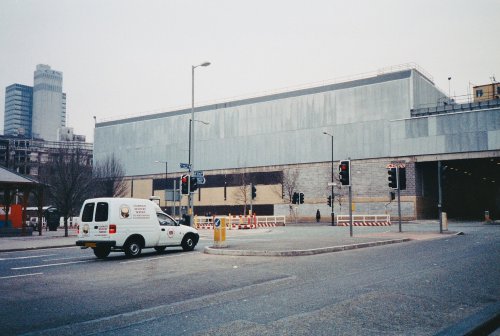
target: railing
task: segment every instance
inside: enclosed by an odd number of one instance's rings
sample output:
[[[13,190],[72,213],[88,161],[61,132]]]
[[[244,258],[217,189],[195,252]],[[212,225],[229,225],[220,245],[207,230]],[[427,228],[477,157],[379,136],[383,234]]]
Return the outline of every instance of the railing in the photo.
[[[226,229],[251,229],[264,227],[279,226],[285,226],[286,224],[285,216],[194,216],[194,227],[201,229],[214,229],[214,224],[215,218],[225,218],[226,222]]]
[[[417,117],[450,113],[463,112],[492,108],[496,108],[500,107],[500,100],[492,100],[459,104],[454,104],[442,105],[430,107],[426,107],[414,109],[411,110],[411,117]]]
[[[390,220],[390,215],[384,215],[353,215],[353,225],[360,226],[371,226],[390,225],[391,221]],[[337,226],[346,226],[350,225],[350,215],[337,215]]]

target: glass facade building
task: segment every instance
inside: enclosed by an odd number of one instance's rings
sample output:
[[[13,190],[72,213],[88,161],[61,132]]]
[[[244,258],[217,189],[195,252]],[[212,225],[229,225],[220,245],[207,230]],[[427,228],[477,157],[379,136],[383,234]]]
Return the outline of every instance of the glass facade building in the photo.
[[[13,84],[7,87],[6,86],[5,99],[4,128],[4,134],[10,136],[23,136],[29,138],[32,136],[32,119],[33,97],[33,87],[19,84]]]

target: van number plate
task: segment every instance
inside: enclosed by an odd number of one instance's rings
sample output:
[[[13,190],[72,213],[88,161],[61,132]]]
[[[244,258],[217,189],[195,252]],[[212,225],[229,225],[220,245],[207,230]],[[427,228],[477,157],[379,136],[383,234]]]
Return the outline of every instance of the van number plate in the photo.
[[[94,248],[96,247],[96,243],[92,242],[88,242],[90,243],[85,243],[84,246],[86,247],[90,247]]]

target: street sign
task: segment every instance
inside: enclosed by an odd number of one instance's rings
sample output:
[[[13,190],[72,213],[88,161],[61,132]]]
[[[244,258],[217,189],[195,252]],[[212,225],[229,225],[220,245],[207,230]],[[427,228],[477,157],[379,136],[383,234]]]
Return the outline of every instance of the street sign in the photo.
[[[190,171],[191,165],[187,163],[180,163],[180,168],[185,169],[189,169]]]
[[[328,182],[328,186],[335,186],[338,185],[334,182]]]
[[[221,224],[221,222],[220,218],[215,218],[214,223],[216,228],[219,228]]]
[[[198,177],[200,176],[195,177],[197,178],[197,183],[200,185],[202,185],[206,183],[206,178],[204,176]]]
[[[193,174],[193,176],[198,177],[202,177],[204,176],[204,172],[202,171],[194,171]]]
[[[181,200],[181,196],[179,190],[173,190],[170,189],[166,190],[166,194],[165,194],[167,202],[168,201],[174,201],[176,202]]]

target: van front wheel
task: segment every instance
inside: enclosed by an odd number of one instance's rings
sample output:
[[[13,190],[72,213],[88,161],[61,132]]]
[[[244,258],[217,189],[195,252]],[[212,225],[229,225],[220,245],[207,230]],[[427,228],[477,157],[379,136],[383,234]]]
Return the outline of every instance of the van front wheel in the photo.
[[[111,250],[111,248],[106,246],[99,246],[92,249],[96,257],[100,259],[104,259],[105,258],[110,254]]]
[[[181,245],[184,251],[192,251],[196,245],[195,238],[192,234],[186,234],[184,238],[181,243]]]
[[[124,251],[127,257],[136,257],[140,255],[141,253],[142,248],[141,244],[138,240],[134,239],[132,239],[127,242],[124,247]]]

